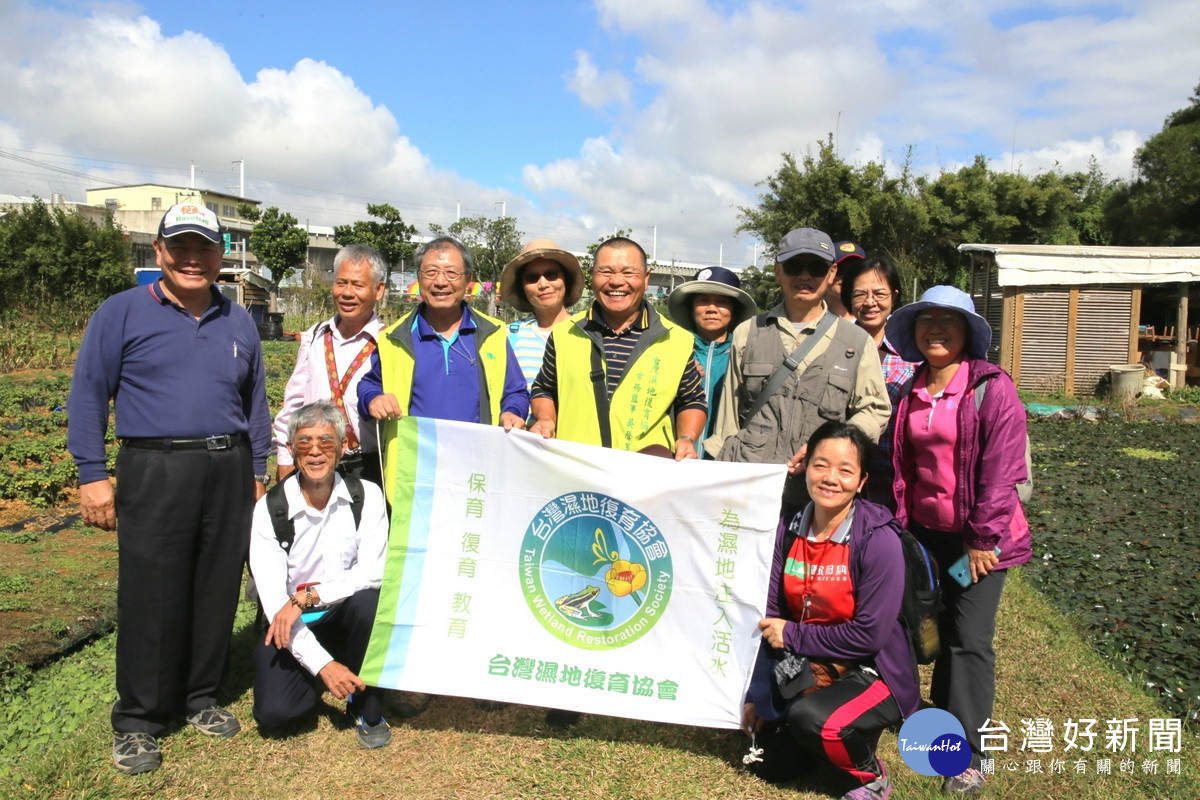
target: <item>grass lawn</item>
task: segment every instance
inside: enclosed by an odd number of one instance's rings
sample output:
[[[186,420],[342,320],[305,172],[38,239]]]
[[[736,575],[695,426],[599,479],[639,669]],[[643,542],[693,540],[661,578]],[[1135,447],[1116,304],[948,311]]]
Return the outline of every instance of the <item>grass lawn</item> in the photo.
[[[241,717],[245,730],[231,741],[211,741],[190,730],[177,730],[163,740],[164,768],[132,779],[115,773],[109,760],[114,638],[107,634],[39,670],[29,668],[90,625],[102,629],[114,606],[115,537],[64,520],[74,501],[69,489],[65,498],[45,509],[6,497],[0,505],[0,527],[34,515],[60,530],[32,527],[0,536],[0,797],[107,798],[167,797],[462,798],[717,798],[827,797],[836,784],[821,776],[779,788],[750,777],[739,764],[748,742],[738,733],[589,716],[568,732],[548,732],[543,709],[518,706],[487,714],[460,697],[436,699],[425,715],[395,725],[392,745],[374,753],[358,750],[338,702],[329,697],[311,725],[288,738],[264,738],[252,727],[250,682],[251,608],[242,607],[224,702]],[[1180,753],[1149,752],[1148,721],[1188,714],[1189,705],[1163,706],[1159,691],[1188,691],[1200,676],[1186,673],[1197,657],[1195,595],[1200,579],[1194,521],[1200,518],[1200,492],[1192,472],[1200,425],[1031,424],[1038,479],[1029,513],[1035,528],[1035,563],[1010,576],[998,618],[996,719],[1010,727],[1008,752],[998,752],[986,795],[1009,798],[1200,798],[1200,742],[1193,727],[1184,731]],[[0,376],[1,418],[60,435],[54,408],[61,375]],[[939,785],[902,765],[894,733],[885,733],[879,749],[896,785],[895,797],[933,798]],[[272,405],[277,405],[295,353],[295,343],[267,343],[264,349]],[[1098,719],[1092,752],[1066,751],[1061,731],[1066,720]],[[1105,751],[1106,720],[1138,720],[1137,750]],[[1047,754],[1021,749],[1025,721],[1040,718],[1054,724],[1053,746]],[[1115,544],[1110,534],[1135,526],[1147,533],[1153,523],[1153,536],[1127,537]],[[1098,759],[1111,758],[1111,775],[1097,774]],[[44,407],[26,409],[23,400],[36,393]],[[42,456],[21,450],[27,466]],[[1176,758],[1181,774],[1167,774]],[[1075,772],[1081,754],[1087,772]]]
[[[547,732],[542,709],[516,705],[488,714],[462,698],[438,698],[421,717],[395,726],[393,744],[379,751],[359,751],[336,701],[330,697],[309,728],[285,739],[264,738],[249,724],[234,740],[210,741],[187,729],[164,738],[164,767],[157,772],[131,778],[117,774],[110,766],[107,714],[112,698],[112,637],[106,637],[47,669],[21,700],[21,714],[49,714],[68,706],[67,724],[78,724],[67,736],[53,737],[37,752],[14,753],[13,738],[20,725],[4,724],[0,756],[12,771],[0,792],[5,797],[103,798],[227,796],[231,797],[404,798],[602,798],[827,797],[833,785],[826,777],[776,788],[750,777],[739,765],[747,741],[738,733],[589,716],[567,733]],[[1149,753],[1140,739],[1131,774],[1120,774],[1120,754],[1103,753],[1103,736],[1087,759],[1087,774],[1074,773],[1074,758],[1058,739],[1048,755],[1020,751],[1022,720],[1043,717],[1055,722],[1056,731],[1068,719],[1101,719],[1138,719],[1143,732],[1151,718],[1168,716],[1156,702],[1107,665],[1084,642],[1071,624],[1017,574],[1008,582],[999,617],[996,717],[1012,728],[1008,753],[997,753],[997,774],[988,785],[988,795],[1009,798],[1194,798],[1200,795],[1200,740],[1185,733],[1180,754]],[[936,780],[911,773],[901,762],[893,733],[885,733],[879,751],[895,781],[897,797],[938,797]],[[250,723],[249,613],[242,620],[227,702],[245,723]],[[1112,775],[1096,775],[1097,757],[1112,756]],[[1182,775],[1167,775],[1167,756],[1180,758]],[[1143,761],[1156,760],[1158,774],[1145,774]],[[1050,759],[1065,760],[1066,771],[1055,773]],[[1040,759],[1040,772],[1031,771],[1030,759]]]

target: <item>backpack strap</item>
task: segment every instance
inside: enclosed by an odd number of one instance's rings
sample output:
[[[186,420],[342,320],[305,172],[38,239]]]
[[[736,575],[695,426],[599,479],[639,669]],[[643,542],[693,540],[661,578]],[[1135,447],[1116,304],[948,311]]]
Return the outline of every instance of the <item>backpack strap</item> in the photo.
[[[280,546],[285,552],[289,552],[295,537],[295,529],[294,524],[288,514],[288,506],[284,490],[285,483],[294,476],[298,481],[299,471],[297,470],[267,491],[266,496],[267,505],[276,539]]]
[[[298,470],[267,491],[267,505],[276,539],[282,549],[289,554],[295,538],[295,526],[288,514],[288,507],[283,485],[294,475],[298,481],[299,472]],[[343,474],[342,478],[351,496],[351,509],[356,531],[360,525],[365,498],[362,482],[357,476]]]
[[[365,496],[361,480],[357,476],[351,475],[342,475],[342,478],[351,496],[351,509],[356,531],[359,527],[361,519]]]

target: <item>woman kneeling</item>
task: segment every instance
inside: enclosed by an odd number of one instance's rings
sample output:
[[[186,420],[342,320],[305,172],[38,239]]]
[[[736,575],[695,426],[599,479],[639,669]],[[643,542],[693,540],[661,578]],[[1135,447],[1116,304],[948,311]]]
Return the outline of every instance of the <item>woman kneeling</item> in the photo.
[[[759,624],[763,641],[743,710],[743,728],[762,747],[761,762],[751,767],[764,780],[789,780],[820,761],[834,765],[854,780],[846,799],[888,798],[891,784],[875,752],[880,732],[917,710],[920,701],[917,677],[907,635],[899,618],[905,571],[899,524],[886,508],[857,498],[867,477],[866,466],[873,444],[857,427],[831,420],[816,430],[807,444],[806,482],[811,501],[804,510],[783,518],[779,526],[764,619]]]

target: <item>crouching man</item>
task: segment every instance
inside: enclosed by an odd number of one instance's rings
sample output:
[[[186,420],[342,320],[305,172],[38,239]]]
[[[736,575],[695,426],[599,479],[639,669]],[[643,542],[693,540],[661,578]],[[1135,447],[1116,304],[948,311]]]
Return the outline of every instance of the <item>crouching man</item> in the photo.
[[[356,721],[358,743],[365,748],[379,748],[391,741],[390,728],[382,716],[381,690],[368,686],[358,677],[377,607],[387,540],[387,519],[381,490],[374,483],[344,478],[335,471],[344,447],[346,419],[331,402],[315,402],[299,408],[288,421],[287,439],[297,471],[274,488],[255,506],[250,547],[250,566],[269,625],[263,640],[255,646],[254,717],[262,729],[281,729],[309,712],[318,700],[321,685],[347,704],[347,711]]]

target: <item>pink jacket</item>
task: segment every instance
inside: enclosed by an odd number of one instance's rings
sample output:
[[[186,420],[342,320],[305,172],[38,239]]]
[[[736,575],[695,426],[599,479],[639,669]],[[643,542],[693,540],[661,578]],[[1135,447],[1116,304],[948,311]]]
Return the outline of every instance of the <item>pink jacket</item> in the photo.
[[[1000,546],[998,569],[1026,563],[1032,556],[1030,529],[1017,495],[1016,485],[1026,479],[1025,456],[1027,436],[1025,411],[1009,374],[985,360],[969,359],[962,363],[968,370],[967,393],[958,410],[959,437],[956,464],[946,466],[957,470],[957,491],[955,497],[955,528],[970,548],[985,550]],[[894,489],[897,502],[897,517],[904,525],[908,523],[907,490],[912,477],[911,443],[905,433],[911,395],[905,394],[897,408],[893,460],[895,471]],[[985,380],[990,382],[978,412],[974,400],[974,388]],[[923,364],[916,370],[918,374],[927,367]]]

